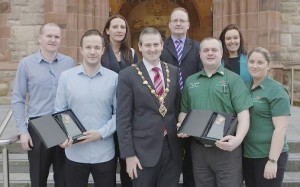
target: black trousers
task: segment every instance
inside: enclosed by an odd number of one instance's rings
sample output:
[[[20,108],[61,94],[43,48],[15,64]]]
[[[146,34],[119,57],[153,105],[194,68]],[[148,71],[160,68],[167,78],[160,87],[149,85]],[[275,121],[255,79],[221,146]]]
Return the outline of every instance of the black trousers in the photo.
[[[243,158],[243,164],[244,176],[245,182],[247,187],[281,187],[284,176],[284,172],[285,172],[288,159],[288,154],[289,153],[285,152],[280,154],[280,156],[277,163],[277,171],[276,178],[272,179],[265,179],[263,175],[264,175],[264,169],[266,164],[268,160],[268,157],[264,158],[259,158],[255,159],[251,158]]]
[[[47,180],[49,173],[50,166],[53,165],[55,187],[66,187],[66,181],[65,164],[66,158],[64,150],[61,147],[57,146],[47,149],[41,141],[37,134],[35,132],[29,124],[28,129],[31,136],[33,143],[32,151],[28,151],[28,155],[30,172],[31,187],[47,187]]]
[[[120,166],[120,176],[122,187],[132,187],[132,181],[129,176],[126,169],[126,160],[125,160],[120,157],[120,153],[118,140],[117,133],[114,133],[115,150],[115,158],[116,163],[115,172],[116,172],[117,163],[119,162]]]
[[[134,179],[133,182],[133,187],[178,187],[182,163],[182,161],[175,161],[172,157],[169,146],[167,138],[164,138],[163,146],[161,156],[157,164],[153,167],[144,167],[144,165],[142,170],[138,169],[138,173],[137,171],[138,178]]]
[[[183,139],[184,157],[182,170],[183,178],[183,187],[195,187],[195,183],[193,169],[192,157],[191,150],[191,142],[192,138],[185,138]]]
[[[97,187],[115,187],[116,185],[116,174],[114,169],[115,167],[115,157],[111,160],[103,163],[94,164],[80,163],[74,162],[68,159],[67,160],[66,166],[67,176],[67,187],[86,187],[88,186],[88,182],[89,174],[91,173],[93,177],[94,181],[94,186]]]

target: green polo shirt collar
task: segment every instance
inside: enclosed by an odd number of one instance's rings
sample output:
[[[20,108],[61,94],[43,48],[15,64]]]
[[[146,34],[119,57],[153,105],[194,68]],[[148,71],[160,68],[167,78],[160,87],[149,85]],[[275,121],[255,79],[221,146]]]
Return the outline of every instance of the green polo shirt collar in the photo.
[[[219,74],[223,76],[224,76],[224,68],[221,64],[217,69],[216,71],[212,76],[216,75],[214,74]],[[203,76],[207,77],[207,74],[204,69],[203,70],[199,72],[199,76],[197,77]]]
[[[265,88],[267,85],[270,79],[269,75],[268,77],[267,75],[256,88],[253,89],[255,89],[262,88],[260,89],[265,89]],[[251,86],[253,85],[253,79],[251,79],[250,83],[249,87],[250,85],[249,89],[250,88],[249,90],[251,90]]]

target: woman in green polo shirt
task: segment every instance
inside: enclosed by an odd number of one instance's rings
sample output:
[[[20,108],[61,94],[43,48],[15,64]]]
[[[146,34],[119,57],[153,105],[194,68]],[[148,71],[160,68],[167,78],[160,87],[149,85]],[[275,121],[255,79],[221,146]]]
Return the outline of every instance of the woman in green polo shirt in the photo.
[[[270,60],[271,56],[269,51],[261,47],[257,47],[250,52],[248,56],[248,68],[252,79],[248,84],[253,102],[253,106],[250,110],[250,128],[244,140],[244,150],[243,165],[245,182],[247,187],[281,187],[288,158],[288,146],[286,140],[286,131],[288,124],[288,120],[290,113],[290,108],[289,97],[286,89],[279,83],[269,77],[268,73],[270,66]]]

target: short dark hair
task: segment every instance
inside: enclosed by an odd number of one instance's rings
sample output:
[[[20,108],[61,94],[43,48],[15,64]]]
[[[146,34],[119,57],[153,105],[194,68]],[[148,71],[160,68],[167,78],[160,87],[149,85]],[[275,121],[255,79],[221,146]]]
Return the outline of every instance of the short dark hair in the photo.
[[[223,51],[222,47],[222,43],[221,42],[218,38],[212,37],[207,37],[203,39],[201,40],[203,41],[201,41],[199,50],[201,51],[203,43],[203,42],[211,40],[215,40],[218,41],[219,45],[220,43],[220,47],[221,51]]]
[[[161,43],[163,43],[162,37],[159,31],[156,29],[152,27],[146,27],[146,29],[145,27],[141,33],[140,32],[139,41],[140,46],[142,43],[142,38],[145,34],[146,35],[150,34],[157,35],[160,37]]]
[[[95,29],[92,29],[88,30],[85,32],[81,38],[80,43],[80,47],[82,47],[83,41],[84,38],[88,36],[95,35],[100,36],[102,41],[102,46],[104,46],[104,40],[102,34],[98,31],[100,30]]]

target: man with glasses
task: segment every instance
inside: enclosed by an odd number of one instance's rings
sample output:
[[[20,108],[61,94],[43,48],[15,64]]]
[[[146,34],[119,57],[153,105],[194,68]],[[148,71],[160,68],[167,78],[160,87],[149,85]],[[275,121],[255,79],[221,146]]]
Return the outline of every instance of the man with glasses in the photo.
[[[178,81],[180,89],[182,90],[186,79],[189,76],[200,71],[203,67],[199,56],[199,42],[193,40],[187,37],[187,32],[190,26],[189,18],[187,10],[181,7],[178,7],[173,10],[171,14],[169,24],[169,28],[171,32],[171,36],[165,40],[164,45],[163,52],[162,50],[161,60],[174,65],[179,68],[178,75]],[[184,145],[185,153],[183,165],[183,187],[191,187],[195,186],[194,181],[191,156],[190,149],[190,139],[188,138],[184,140]]]

